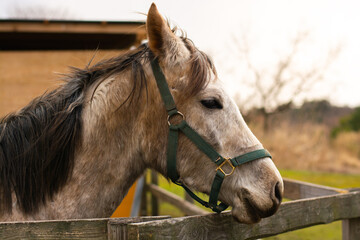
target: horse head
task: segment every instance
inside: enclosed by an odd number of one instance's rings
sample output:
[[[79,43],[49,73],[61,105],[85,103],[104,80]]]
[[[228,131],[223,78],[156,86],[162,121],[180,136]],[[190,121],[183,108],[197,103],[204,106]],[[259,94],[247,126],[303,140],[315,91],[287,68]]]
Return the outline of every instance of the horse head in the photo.
[[[184,118],[190,127],[194,130],[222,156],[230,158],[262,148],[261,144],[248,127],[242,117],[237,106],[225,90],[209,57],[197,49],[191,41],[184,37],[178,36],[172,31],[159,13],[154,3],[149,10],[146,24],[148,36],[148,45],[154,56],[158,61],[180,114],[175,114],[173,121],[181,121],[174,118]],[[219,194],[219,201],[232,206],[232,214],[239,222],[250,223],[258,222],[262,218],[270,216],[276,212],[282,200],[283,182],[279,172],[268,156],[243,164],[235,168],[234,173],[224,179]],[[189,188],[205,193],[210,194],[212,184],[217,166],[190,140],[180,133],[178,141],[176,167],[179,177],[178,182]],[[144,147],[153,150],[148,153],[148,159],[153,159],[153,163],[147,163],[165,175],[169,175],[166,168],[166,146],[168,139],[168,135],[166,112],[155,83],[153,73],[148,68],[148,74],[151,79],[149,84],[153,90],[150,94],[154,101],[145,111],[148,118],[146,126],[143,130],[144,134]],[[232,164],[224,164],[224,168],[230,168]]]

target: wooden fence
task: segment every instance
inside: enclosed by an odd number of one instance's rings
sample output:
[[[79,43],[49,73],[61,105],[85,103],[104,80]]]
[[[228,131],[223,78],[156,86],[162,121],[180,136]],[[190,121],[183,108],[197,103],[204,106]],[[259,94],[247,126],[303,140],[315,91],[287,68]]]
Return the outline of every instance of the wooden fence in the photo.
[[[146,190],[151,192],[154,203],[159,199],[170,203],[182,210],[185,214],[193,216],[174,218],[167,216],[156,216],[132,218],[73,220],[51,221],[18,222],[0,223],[0,239],[123,239],[220,239],[257,239],[319,224],[325,224],[342,219],[342,234],[344,240],[351,240],[360,239],[360,191],[333,188],[297,181],[284,179],[285,187],[284,197],[294,200],[282,204],[279,210],[276,214],[253,225],[240,224],[235,221],[229,212],[219,214],[209,213],[187,201],[164,190],[156,185],[156,176],[152,175],[152,182],[146,186]],[[156,212],[156,204],[152,204],[152,210]]]

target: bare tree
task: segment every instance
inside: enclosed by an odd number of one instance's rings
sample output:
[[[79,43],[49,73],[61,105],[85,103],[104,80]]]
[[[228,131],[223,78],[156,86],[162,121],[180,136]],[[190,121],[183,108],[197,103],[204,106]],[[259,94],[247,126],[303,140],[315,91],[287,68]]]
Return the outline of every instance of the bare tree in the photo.
[[[253,81],[247,83],[254,92],[244,101],[249,104],[257,100],[259,107],[259,112],[262,116],[264,121],[263,127],[265,131],[268,130],[270,117],[275,114],[290,109],[295,100],[305,96],[313,87],[317,83],[323,80],[325,74],[332,62],[336,59],[339,54],[341,49],[340,45],[328,51],[324,62],[313,62],[310,68],[304,70],[297,67],[294,60],[299,54],[303,44],[305,43],[309,35],[309,32],[298,32],[296,36],[292,41],[290,45],[290,51],[276,60],[275,68],[270,72],[255,66],[250,59],[250,49],[247,39],[243,39],[240,41],[234,37],[239,54],[243,57],[246,62],[248,69],[252,76]]]

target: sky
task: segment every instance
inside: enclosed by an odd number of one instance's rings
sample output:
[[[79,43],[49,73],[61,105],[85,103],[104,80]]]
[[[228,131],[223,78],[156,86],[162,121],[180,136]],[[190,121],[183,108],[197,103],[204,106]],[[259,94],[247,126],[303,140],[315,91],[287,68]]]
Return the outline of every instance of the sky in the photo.
[[[293,67],[294,72],[308,71],[324,64],[329,53],[335,49],[340,49],[339,53],[326,69],[323,80],[312,85],[312,89],[298,99],[300,104],[302,100],[321,99],[325,98],[338,105],[360,106],[360,45],[360,1],[352,0],[304,0],[300,1],[286,0],[224,0],[220,1],[210,0],[184,0],[180,1],[170,0],[154,0],[159,10],[173,25],[177,25],[186,32],[198,48],[206,52],[214,59],[220,78],[225,84],[229,92],[241,103],[245,104],[254,94],[250,87],[254,80],[252,75],[248,68],[247,61],[262,74],[265,87],[276,67],[279,60],[290,54],[292,41],[302,32],[308,35],[299,47]],[[139,0],[104,0],[98,1],[80,0],[0,0],[0,18],[9,18],[13,8],[23,8],[40,6],[65,12],[67,17],[76,20],[84,20],[145,21],[147,11],[153,1]],[[243,48],[246,44],[249,58],[245,59]],[[284,91],[282,98],[287,98],[290,91]]]

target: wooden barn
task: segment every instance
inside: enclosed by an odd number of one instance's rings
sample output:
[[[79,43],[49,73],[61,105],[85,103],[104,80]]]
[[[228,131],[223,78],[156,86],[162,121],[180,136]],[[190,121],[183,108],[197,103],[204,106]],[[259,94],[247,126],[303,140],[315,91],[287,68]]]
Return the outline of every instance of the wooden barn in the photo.
[[[129,48],[138,45],[146,38],[146,34],[144,22],[116,22],[94,21],[62,21],[18,20],[0,20],[0,116],[4,116],[10,112],[15,111],[28,103],[33,98],[40,95],[46,91],[55,87],[60,83],[61,74],[68,72],[68,67],[71,66],[82,68],[94,57],[94,62],[104,58],[112,57]]]

